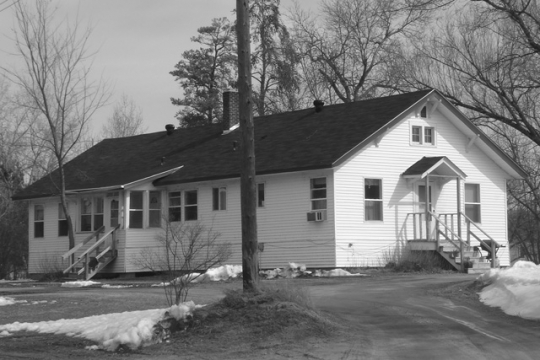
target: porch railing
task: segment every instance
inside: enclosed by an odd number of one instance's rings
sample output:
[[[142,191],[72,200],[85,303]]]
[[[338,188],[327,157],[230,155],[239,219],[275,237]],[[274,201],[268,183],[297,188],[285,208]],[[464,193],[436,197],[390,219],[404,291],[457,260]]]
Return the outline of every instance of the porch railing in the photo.
[[[62,272],[65,274],[76,269],[77,265],[81,265],[81,269],[76,270],[78,275],[84,273],[84,276],[87,281],[90,274],[89,267],[91,253],[95,251],[95,258],[98,260],[110,252],[116,257],[116,244],[117,240],[116,231],[119,229],[120,225],[118,225],[100,237],[100,234],[103,233],[105,228],[103,226],[95,231],[79,244],[64,254],[61,258],[65,259],[70,258],[70,265]],[[73,260],[73,255],[94,238],[96,238],[96,242],[87,249],[79,256],[77,260]],[[107,243],[110,237],[110,243]]]
[[[457,213],[440,213],[438,214],[433,211],[429,211],[430,221],[434,223],[434,230],[427,229],[426,212],[417,212],[408,214],[408,218],[412,219],[412,224],[413,238],[408,240],[428,240],[427,231],[434,231],[435,238],[431,237],[436,243],[436,247],[438,250],[441,236],[459,251],[461,255],[461,259],[463,259],[463,248],[471,246],[471,239],[476,240],[474,247],[478,244],[489,252],[491,256],[491,267],[496,267],[496,251],[500,246],[489,234],[462,212],[459,214],[465,226],[465,236],[459,235],[458,226],[459,218]],[[483,240],[480,236],[484,236]]]

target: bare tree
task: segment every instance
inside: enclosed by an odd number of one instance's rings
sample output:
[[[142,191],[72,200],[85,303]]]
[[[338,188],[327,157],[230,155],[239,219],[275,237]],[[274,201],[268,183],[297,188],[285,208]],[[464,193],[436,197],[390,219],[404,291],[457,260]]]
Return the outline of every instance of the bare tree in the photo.
[[[112,116],[108,118],[107,123],[103,125],[101,134],[103,138],[114,138],[132,136],[141,134],[147,131],[147,127],[144,124],[141,108],[137,106],[133,100],[124,94],[123,94],[120,100],[115,105]]]
[[[19,2],[14,5],[17,24],[14,34],[16,53],[22,65],[21,69],[9,69],[2,67],[11,81],[20,88],[23,95],[18,102],[18,106],[38,115],[33,126],[36,134],[53,155],[58,169],[59,179],[56,185],[68,223],[69,247],[73,248],[75,239],[66,194],[64,165],[77,146],[93,114],[106,103],[108,94],[102,81],[93,82],[90,75],[92,54],[88,50],[87,43],[91,29],[80,30],[77,20],[73,25],[63,21],[63,27],[55,23],[55,11],[50,9],[48,2],[35,1],[35,9],[30,9],[27,3]]]
[[[188,224],[181,222],[171,222],[164,219],[164,226],[162,230],[156,237],[160,247],[151,247],[143,249],[133,262],[139,268],[161,273],[163,277],[163,284],[169,305],[179,304],[186,301],[189,290],[203,274],[207,269],[226,263],[231,254],[230,243],[219,242],[219,234],[205,227],[199,223]]]
[[[413,0],[331,0],[323,2],[321,10],[322,18],[316,18],[297,9],[293,16],[297,46],[303,56],[303,73],[305,83],[309,88],[314,98],[322,99],[332,103],[339,102],[350,102],[383,94],[392,90],[393,78],[386,76],[389,60],[399,52],[405,39],[416,35],[419,28],[430,20],[430,12],[445,5],[445,1]]]

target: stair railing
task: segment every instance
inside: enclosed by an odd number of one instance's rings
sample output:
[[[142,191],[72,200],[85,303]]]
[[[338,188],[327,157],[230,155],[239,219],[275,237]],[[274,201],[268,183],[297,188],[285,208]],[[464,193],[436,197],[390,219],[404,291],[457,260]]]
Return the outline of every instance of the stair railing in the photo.
[[[436,223],[436,242],[437,240],[436,248],[439,249],[440,235],[444,236],[457,250],[459,250],[461,262],[461,271],[465,273],[464,254],[464,247],[469,245],[462,239],[460,235],[455,233],[453,229],[444,222],[441,219],[434,211],[429,211],[429,212]],[[448,237],[448,233],[452,234],[452,238]],[[441,230],[440,227],[442,224],[444,231]],[[459,242],[456,245],[456,239]]]
[[[80,243],[75,246],[67,252],[66,253],[62,255],[62,259],[66,260],[64,259],[70,258],[70,266],[62,272],[65,274],[71,270],[75,265],[78,261],[74,262],[71,256],[81,249],[81,248],[89,242],[95,237],[97,242],[98,241],[100,233],[104,232],[105,228],[106,227],[102,226],[96,230],[86,238]]]
[[[90,273],[89,269],[90,255],[92,251],[96,251],[96,256],[94,257],[98,260],[110,251],[116,256],[116,241],[117,243],[116,234],[116,230],[120,228],[120,224],[106,233],[98,240],[94,244],[84,251],[76,261],[63,271],[64,275],[67,273],[78,264],[82,262],[84,265],[84,267],[76,273],[79,275],[84,272],[84,277],[88,281]],[[106,242],[108,238],[111,234],[111,244],[104,249],[104,250],[100,252],[100,246]],[[69,252],[63,255],[63,258],[68,256],[74,253],[74,248]],[[79,250],[84,244],[88,242],[88,237],[85,241],[77,246]],[[92,236],[90,239],[94,237]]]
[[[501,246],[496,241],[481,228],[478,224],[473,221],[465,214],[461,213],[464,218],[466,222],[467,228],[467,242],[470,246],[470,236],[474,237],[480,244],[491,252],[491,267],[495,269],[497,259],[496,254],[496,250]],[[478,230],[486,237],[490,240],[490,245],[483,240],[478,236],[471,230],[471,226],[473,226]]]

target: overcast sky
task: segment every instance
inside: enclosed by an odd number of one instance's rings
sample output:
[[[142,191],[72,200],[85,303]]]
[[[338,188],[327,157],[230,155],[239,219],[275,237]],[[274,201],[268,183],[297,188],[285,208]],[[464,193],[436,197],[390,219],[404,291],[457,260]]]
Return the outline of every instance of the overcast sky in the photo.
[[[109,105],[98,112],[93,120],[93,126],[95,133],[101,128],[102,124],[111,114],[114,103],[123,93],[132,98],[143,111],[143,116],[149,132],[160,131],[169,123],[179,125],[174,116],[178,108],[170,104],[170,98],[180,96],[179,85],[169,73],[180,59],[183,51],[197,47],[189,39],[196,34],[197,27],[210,25],[213,18],[222,17],[234,18],[232,11],[236,5],[236,0],[54,0],[53,4],[58,7],[58,14],[75,20],[78,11],[79,23],[92,25],[94,29],[89,43],[91,48],[98,51],[94,61],[93,70],[95,76],[103,76],[113,88],[112,98]],[[9,54],[13,52],[12,31],[14,24],[13,10],[9,9],[0,13],[0,63],[10,65],[15,63],[15,58]],[[320,0],[297,0],[300,6],[307,9],[315,6]],[[293,0],[281,0],[283,11],[293,6]]]

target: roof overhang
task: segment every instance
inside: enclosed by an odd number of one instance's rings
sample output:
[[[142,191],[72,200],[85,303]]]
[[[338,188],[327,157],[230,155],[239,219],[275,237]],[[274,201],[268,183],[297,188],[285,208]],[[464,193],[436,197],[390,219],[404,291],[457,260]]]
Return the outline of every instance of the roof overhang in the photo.
[[[467,176],[464,172],[446,157],[424,157],[418,161],[406,170],[402,175],[403,178],[410,180],[420,180],[430,176],[445,177],[458,178],[465,180]]]

